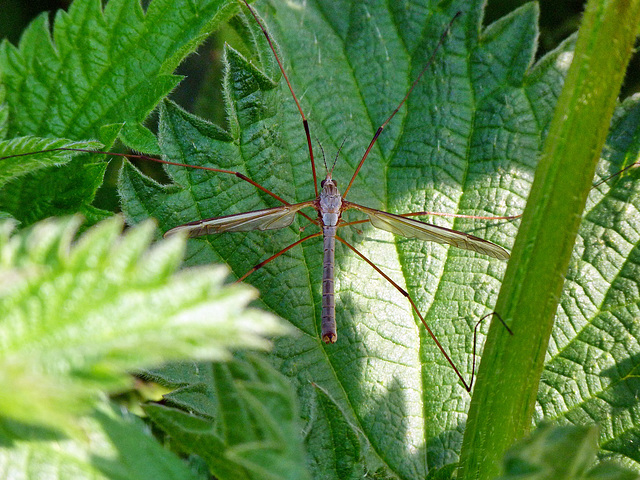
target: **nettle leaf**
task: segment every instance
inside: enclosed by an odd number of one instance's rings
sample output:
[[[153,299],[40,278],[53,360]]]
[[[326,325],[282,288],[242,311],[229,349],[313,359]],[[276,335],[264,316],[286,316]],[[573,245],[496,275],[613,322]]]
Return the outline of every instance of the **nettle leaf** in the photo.
[[[100,391],[117,389],[130,384],[127,370],[185,358],[227,359],[230,350],[241,347],[265,349],[271,344],[264,336],[285,332],[272,316],[255,310],[244,310],[256,293],[244,286],[222,287],[226,271],[220,267],[206,267],[175,273],[182,257],[184,240],[179,238],[164,241],[149,249],[154,227],[150,221],[131,230],[121,237],[122,221],[115,217],[88,230],[75,244],[71,244],[79,223],[77,219],[40,222],[27,232],[11,235],[9,224],[5,221],[0,239],[1,254],[0,313],[0,381],[4,393],[0,398],[0,410],[4,421],[16,421],[68,429],[79,408],[90,406]]]
[[[43,14],[25,31],[17,48],[5,41],[0,44],[0,64],[1,80],[6,89],[9,123],[7,130],[10,137],[31,135],[82,140],[99,138],[109,148],[115,137],[106,142],[100,137],[100,127],[110,124],[125,124],[125,133],[143,121],[155,107],[180,81],[180,77],[172,74],[175,68],[211,31],[228,18],[237,7],[235,2],[228,0],[159,0],[152,2],[144,13],[138,0],[112,0],[102,9],[100,2],[92,0],[77,0],[71,6],[68,13],[59,12],[50,33],[47,14]],[[100,216],[90,205],[104,175],[104,168],[83,168],[84,158],[62,168],[50,169],[14,182],[0,193],[0,209],[8,211],[26,225],[48,216],[80,212],[93,219]]]
[[[465,3],[463,16],[453,28],[435,62],[405,106],[381,136],[349,195],[349,200],[393,212],[428,211],[484,215],[521,213],[536,162],[570,58],[572,39],[532,67],[538,10],[530,3],[478,33],[482,3]],[[277,259],[247,279],[260,289],[265,307],[288,320],[303,336],[279,341],[273,361],[296,383],[306,419],[329,430],[332,418],[308,406],[312,381],[333,395],[345,417],[366,439],[368,467],[379,465],[405,478],[418,478],[457,459],[469,398],[451,369],[420,326],[403,297],[357,257],[338,245],[336,276],[339,336],[337,345],[322,345],[319,333],[322,244],[308,242]],[[403,97],[459,6],[407,12],[394,6],[323,2],[300,8],[274,1],[264,12],[273,38],[277,41],[294,88],[330,161],[346,137],[333,177],[345,186],[374,132]],[[174,161],[238,170],[292,202],[313,198],[313,186],[300,116],[259,31],[250,17],[242,28],[258,52],[255,66],[229,47],[226,51],[227,71],[225,84],[229,129],[225,132],[167,104],[161,114],[160,143],[166,156]],[[637,309],[637,277],[633,259],[598,239],[586,224],[580,240],[598,248],[590,251],[611,270],[595,278],[574,269],[560,313],[561,318],[546,375],[554,379],[541,389],[540,410],[570,421],[576,413],[561,391],[589,411],[593,420],[612,424],[601,436],[601,446],[619,456],[636,460],[631,446],[638,439],[637,400],[633,394],[639,352],[631,312],[627,322],[603,322],[575,307],[567,324],[565,303],[573,304],[583,291],[611,292],[629,312]],[[476,320],[492,310],[505,264],[456,249],[393,237],[364,225],[361,230],[340,233],[409,291],[464,375],[471,376],[472,329]],[[159,186],[128,168],[122,174],[123,207],[133,222],[154,215],[164,230],[188,221],[277,205],[269,196],[232,177],[181,169],[167,169],[175,185]],[[270,233],[228,234],[190,241],[188,264],[226,261],[238,276],[303,235],[298,229],[307,223],[301,220],[290,228]],[[625,253],[638,248],[634,210],[639,196],[628,178],[622,187],[601,187],[591,196],[600,204],[628,205],[616,224],[604,210],[599,232],[617,237],[627,229]],[[461,219],[435,219],[435,223],[470,232],[510,248],[518,224]],[[621,111],[610,141],[624,137],[620,152],[633,147],[637,124],[633,101]],[[573,344],[579,354],[567,367],[584,371],[585,375],[570,374],[577,386],[569,387],[562,373],[554,373]],[[308,450],[344,450],[348,445],[319,438]],[[604,158],[603,170],[615,172],[623,161],[617,156]],[[591,391],[592,378],[601,382],[612,367],[618,381],[599,383],[602,390]],[[610,412],[619,386],[628,393],[619,411]],[[625,296],[609,281],[625,270]],[[325,478],[338,478],[333,467],[326,466]],[[595,346],[605,354],[604,358],[588,353]],[[595,416],[590,404],[599,404]]]
[[[177,389],[165,397],[162,405],[146,405],[145,410],[151,419],[166,432],[169,438],[177,443],[182,450],[198,454],[207,464],[214,475],[221,480],[262,479],[303,479],[310,478],[305,465],[300,422],[294,393],[287,379],[258,357],[236,358],[226,364],[187,364],[171,365],[148,372],[149,377],[160,384]]]
[[[482,215],[516,214],[522,211],[539,151],[567,65],[560,60],[573,44],[569,42],[532,68],[538,9],[529,4],[479,33],[481,3],[467,4],[435,61],[402,110],[381,136],[349,194],[349,200],[393,212],[430,211]],[[332,430],[334,421],[327,410],[311,410],[312,381],[332,396],[347,422],[362,435],[367,469],[386,470],[405,478],[422,478],[430,470],[457,460],[469,397],[452,370],[418,322],[404,297],[345,247],[337,249],[338,344],[326,346],[319,340],[323,244],[311,241],[293,249],[247,279],[260,290],[263,306],[288,320],[301,334],[297,339],[278,341],[274,361],[296,385],[305,418],[317,429]],[[266,22],[279,46],[293,85],[330,162],[346,137],[333,177],[345,186],[377,128],[394,109],[424,65],[459,5],[440,10],[429,6],[409,12],[393,7],[323,2],[300,8],[274,1],[266,11]],[[179,162],[237,170],[292,202],[312,199],[314,191],[301,119],[260,30],[250,16],[239,28],[258,53],[252,63],[230,48],[226,49],[225,93],[229,115],[227,131],[196,118],[167,102],[161,112],[159,143],[167,158]],[[471,377],[473,324],[491,310],[505,269],[502,262],[439,245],[397,238],[364,225],[340,233],[399,283],[405,285],[466,378]],[[275,206],[274,199],[229,175],[218,175],[190,169],[167,168],[173,184],[161,186],[126,167],[121,178],[123,208],[132,223],[153,215],[164,230],[197,219]],[[280,231],[219,235],[189,241],[188,265],[225,261],[237,276],[312,230],[303,219]],[[437,218],[434,223],[473,233],[509,248],[518,226],[512,223]],[[320,452],[338,450],[345,456],[352,443],[317,434],[309,438],[308,451]],[[340,478],[332,462],[318,465],[318,477]]]
[[[326,1],[301,5],[273,0],[259,3],[314,133],[322,143],[329,163],[346,137],[334,174],[344,189],[374,132],[402,98],[433,51],[445,27],[458,9],[464,10],[427,74],[378,141],[349,194],[349,200],[393,212],[424,211],[485,215],[515,214],[522,212],[536,162],[571,57],[572,39],[533,66],[538,10],[530,3],[485,29],[480,26],[482,2],[450,2],[436,8],[426,1],[405,10],[405,5]],[[288,320],[301,333],[296,339],[279,339],[273,361],[293,382],[310,429],[334,430],[336,413],[360,435],[365,459],[359,467],[416,479],[457,460],[469,398],[451,369],[420,326],[403,296],[345,247],[337,246],[338,344],[326,346],[319,340],[322,243],[312,241],[292,250],[248,278],[260,291],[263,306]],[[605,453],[638,463],[633,445],[638,443],[637,398],[638,333],[632,320],[638,316],[637,221],[638,192],[630,176],[594,190],[569,278],[540,395],[539,417],[604,423],[599,445]],[[159,144],[167,158],[179,162],[238,170],[292,202],[311,199],[314,192],[301,120],[261,31],[249,16],[236,25],[255,53],[251,62],[227,47],[225,89],[229,116],[226,130],[193,117],[168,102],[161,113]],[[505,264],[453,248],[392,237],[365,224],[340,233],[409,291],[465,377],[471,376],[472,325],[493,308]],[[164,230],[189,221],[277,205],[272,198],[231,176],[168,167],[174,185],[160,186],[127,166],[120,180],[124,211],[133,223],[153,215]],[[312,230],[303,219],[281,231],[213,236],[188,242],[188,265],[225,261],[237,276]],[[603,158],[602,171],[611,174],[637,155],[637,101],[621,106]],[[517,223],[435,218],[434,223],[475,234],[509,248],[516,234]],[[353,444],[323,435],[308,436],[307,451],[339,451],[338,458],[353,457]],[[313,382],[329,394],[338,409],[315,408]],[[317,476],[340,478],[333,462],[318,464]]]
[[[97,150],[103,146],[98,142],[75,142],[70,140],[33,137],[19,137],[6,141],[0,141],[0,189],[7,183],[19,177],[26,175],[43,168],[62,165],[70,161],[75,156],[81,154],[81,152],[58,150],[51,152],[47,150],[63,148]],[[17,205],[10,210],[16,211]],[[1,158],[10,156],[13,158]]]
[[[572,425],[557,427],[553,427],[547,424],[543,424],[527,438],[514,445],[506,455],[504,463],[504,475],[499,477],[499,480],[507,480],[511,479],[528,480],[560,478],[568,480],[574,479],[578,480],[585,479],[637,480],[637,473],[610,462],[602,462],[594,467],[598,446],[598,428],[594,426],[578,426]]]
[[[0,475],[4,478],[31,478],[36,479],[52,477],[62,480],[98,480],[117,479],[140,480],[194,480],[208,478],[195,475],[179,458],[166,450],[152,437],[140,419],[133,415],[119,411],[107,405],[100,405],[91,415],[77,419],[76,428],[81,434],[74,438],[58,438],[52,435],[39,437],[31,430],[32,439],[14,441],[10,447],[4,445],[0,446]]]

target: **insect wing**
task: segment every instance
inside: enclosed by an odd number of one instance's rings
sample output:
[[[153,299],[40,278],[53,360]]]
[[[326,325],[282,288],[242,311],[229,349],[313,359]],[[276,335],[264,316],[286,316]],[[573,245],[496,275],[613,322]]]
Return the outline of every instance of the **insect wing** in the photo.
[[[314,202],[310,201],[297,204],[290,205],[218,217],[196,221],[175,227],[165,233],[165,237],[180,232],[186,232],[189,237],[194,237],[225,232],[236,232],[258,230],[262,231],[283,228],[292,224],[295,214],[304,207],[312,206]]]
[[[409,218],[362,206],[349,202],[346,208],[355,208],[368,215],[371,222],[374,227],[408,238],[414,238],[444,244],[452,245],[459,248],[473,251],[506,261],[509,257],[509,253],[501,247],[481,238],[462,232],[426,223]]]

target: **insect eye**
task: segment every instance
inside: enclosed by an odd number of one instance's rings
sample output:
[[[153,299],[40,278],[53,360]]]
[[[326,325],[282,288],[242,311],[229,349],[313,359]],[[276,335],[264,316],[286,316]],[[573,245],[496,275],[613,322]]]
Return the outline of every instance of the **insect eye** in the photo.
[[[337,187],[338,185],[338,184],[336,180],[333,180],[334,186]]]
[[[323,188],[326,180],[322,180],[321,183],[321,188]]]

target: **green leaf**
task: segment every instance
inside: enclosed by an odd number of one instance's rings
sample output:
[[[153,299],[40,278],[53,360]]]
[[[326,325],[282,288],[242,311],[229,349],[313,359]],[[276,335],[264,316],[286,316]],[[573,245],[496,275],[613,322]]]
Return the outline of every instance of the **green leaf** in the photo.
[[[477,215],[521,214],[536,164],[568,66],[575,39],[571,39],[533,66],[538,8],[530,3],[485,29],[479,28],[483,2],[464,3],[464,15],[456,22],[435,61],[404,106],[381,135],[349,194],[348,200],[392,212],[431,211]],[[252,274],[247,280],[260,289],[263,306],[286,319],[300,332],[299,338],[278,340],[272,361],[295,383],[304,418],[330,427],[329,413],[311,407],[312,381],[332,396],[348,423],[363,435],[368,470],[417,479],[458,459],[469,399],[454,373],[420,325],[405,298],[350,251],[338,244],[336,274],[338,344],[325,346],[320,340],[322,243],[311,239]],[[444,11],[428,3],[405,11],[395,3],[375,5],[347,1],[310,3],[304,9],[276,0],[258,3],[315,135],[319,138],[330,162],[346,137],[333,177],[345,186],[375,132],[401,100],[428,59],[444,29],[461,4],[447,4]],[[180,162],[239,171],[293,203],[314,197],[305,137],[297,109],[260,32],[250,16],[239,29],[257,54],[251,62],[227,47],[225,85],[229,131],[219,129],[167,103],[161,113],[159,142],[167,158]],[[394,237],[365,225],[339,233],[407,289],[467,380],[472,368],[474,322],[493,309],[505,264],[466,251]],[[560,323],[551,352],[560,357],[571,342],[584,352],[569,363],[585,371],[578,385],[565,391],[566,379],[557,374],[549,384],[551,396],[542,393],[539,416],[575,416],[575,400],[595,403],[588,420],[611,424],[600,436],[600,445],[630,462],[637,461],[631,447],[639,441],[636,371],[639,357],[638,335],[631,324],[598,323],[597,304],[590,312],[575,306],[569,319]],[[174,184],[160,186],[128,166],[120,179],[124,211],[133,223],[154,216],[164,230],[189,221],[279,205],[270,196],[231,176],[178,168],[166,169]],[[564,305],[583,305],[591,292],[610,292],[630,312],[638,309],[636,262],[600,240],[606,234],[626,238],[624,253],[637,251],[638,189],[628,180],[615,189],[604,186],[593,192],[590,204],[616,203],[617,222],[605,210],[599,215],[610,219],[606,230],[583,228],[579,243],[597,246],[597,257],[607,261],[607,274],[598,274],[577,255],[576,266],[584,265],[568,285]],[[225,234],[189,241],[188,265],[225,261],[238,276],[313,230],[301,220],[281,231]],[[517,230],[517,223],[435,218],[434,223],[479,235],[510,249]],[[628,104],[610,138],[633,156],[638,123],[634,107]],[[352,444],[319,437],[308,443],[308,450],[347,453]],[[604,158],[601,169],[613,174],[621,165],[623,154]],[[587,345],[581,331],[593,320],[594,327]],[[591,392],[591,386],[616,372],[615,378]],[[625,296],[611,280],[624,278]],[[624,391],[622,409],[610,408]],[[588,353],[593,346],[606,355],[604,359]],[[612,397],[603,403],[601,395],[606,392]]]
[[[33,438],[29,441],[16,441],[10,446],[4,445],[0,446],[0,475],[4,478],[30,478],[37,479],[54,477],[61,480],[105,480],[109,479],[136,480],[195,480],[199,478],[190,471],[179,458],[163,449],[148,432],[142,422],[135,416],[122,413],[102,404],[91,416],[79,418],[76,427],[82,433],[74,438]]]
[[[145,410],[153,420],[185,451],[196,453],[204,459],[215,476],[221,480],[264,479],[305,479],[310,478],[305,468],[298,412],[293,392],[287,379],[261,360],[255,357],[244,360],[237,359],[226,364],[174,365],[148,373],[153,380],[173,388],[183,386],[165,397],[164,405],[148,405]]]
[[[10,236],[9,223],[4,222],[0,239],[1,254],[0,289],[0,383],[4,392],[0,399],[0,410],[3,420],[46,425],[67,429],[73,427],[72,418],[81,410],[92,404],[100,391],[119,389],[131,382],[126,370],[163,363],[172,359],[192,358],[225,359],[233,348],[266,348],[270,344],[263,336],[284,332],[272,316],[244,307],[256,295],[245,286],[221,287],[226,274],[225,269],[209,267],[175,274],[183,253],[184,240],[179,238],[164,241],[149,249],[154,227],[150,222],[130,230],[121,237],[122,223],[118,216],[89,230],[71,247],[79,221],[74,220],[41,222],[27,232]]]
[[[177,65],[215,28],[237,9],[236,2],[229,0],[155,0],[144,13],[138,0],[111,0],[102,11],[100,2],[93,0],[76,0],[67,12],[58,12],[51,35],[47,14],[41,15],[25,31],[17,48],[5,41],[0,44],[0,80],[6,88],[10,136],[32,135],[80,140],[100,138],[100,127],[109,124],[125,124],[125,134],[130,129],[136,130],[154,108],[180,81],[180,77],[172,74]],[[26,225],[51,215],[61,215],[80,211],[92,217],[88,211],[104,175],[104,168],[89,168],[84,165],[85,159],[72,162],[63,168],[49,169],[14,183],[14,188],[0,192],[0,209],[8,211]]]
[[[481,27],[482,2],[425,2],[373,4],[343,0],[299,3],[274,1],[263,12],[312,128],[323,144],[330,160],[346,137],[335,174],[343,188],[375,131],[398,103],[430,55],[444,27],[461,5],[464,11],[426,75],[399,114],[383,132],[349,195],[350,200],[395,212],[425,210],[478,214],[520,213],[570,58],[571,40],[532,67],[537,21],[535,6],[527,5],[488,28]],[[339,343],[325,347],[318,339],[322,246],[310,243],[294,249],[249,278],[262,292],[263,306],[283,316],[303,334],[299,338],[279,340],[273,362],[294,382],[305,420],[320,428],[330,427],[337,410],[314,407],[315,383],[330,395],[346,423],[361,435],[362,455],[354,455],[353,442],[340,443],[316,434],[308,437],[308,450],[334,453],[337,459],[366,457],[367,472],[415,479],[457,460],[469,397],[417,321],[404,298],[348,250],[338,245],[337,288]],[[638,443],[637,365],[637,231],[638,192],[632,174],[594,192],[569,275],[536,416],[580,422],[601,421],[601,453],[640,463],[633,445]],[[102,139],[101,126],[128,122],[122,137],[139,147],[156,149],[138,124],[161,95],[151,87],[175,82],[171,69],[202,34],[172,28],[193,12],[188,8],[152,19],[169,27],[143,50],[138,30],[109,35],[105,27],[127,28],[141,20],[134,13],[102,26],[97,5],[78,0],[55,32],[69,56],[57,57],[42,19],[26,34],[20,51],[3,44],[1,61],[24,59],[30,69],[20,72],[24,63],[2,63],[0,70],[11,97],[11,134],[31,124],[83,132]],[[167,105],[160,142],[172,159],[238,169],[289,200],[307,200],[313,196],[305,139],[297,112],[266,43],[250,18],[239,29],[257,55],[250,65],[230,49],[227,54],[228,132],[190,117]],[[467,379],[471,369],[471,329],[478,318],[492,310],[504,266],[500,262],[437,245],[399,239],[364,226],[343,235],[406,287]],[[190,220],[276,205],[270,197],[231,177],[174,169],[172,174],[178,185],[163,188],[126,173],[122,185],[138,183],[138,191],[124,188],[125,208],[132,219],[158,216],[163,230]],[[87,206],[102,176],[102,166],[88,165],[81,179],[75,161],[62,175],[51,178],[63,201],[41,201],[41,192],[50,198],[47,181],[5,192],[3,202],[12,202],[22,219],[79,210],[95,219],[103,213]],[[238,276],[302,235],[296,228],[307,224],[304,220],[280,232],[226,235],[189,242],[189,261],[192,265],[225,259]],[[638,107],[629,101],[619,109],[600,169],[609,175],[638,155]],[[439,217],[434,223],[476,234],[510,248],[518,225]],[[86,75],[83,71],[100,52],[111,45],[124,51],[115,67],[133,75]],[[53,397],[60,389],[72,407],[74,392],[46,383],[32,385],[27,400]],[[79,30],[83,48],[70,47],[64,35],[96,17]],[[81,96],[64,94],[81,81],[96,82]],[[164,57],[146,54],[152,49],[165,51]],[[222,8],[214,23],[230,13]],[[53,88],[41,86],[53,75]],[[112,2],[116,9],[133,2]],[[147,77],[146,63],[156,62]],[[110,115],[127,108],[127,115]]]
[[[360,440],[360,433],[347,419],[345,414],[327,392],[316,385],[316,395],[313,403],[319,414],[312,417],[307,428],[306,442],[309,461],[314,472],[314,478],[325,478],[358,479],[363,478],[364,464],[363,451]],[[340,445],[339,449],[318,449],[320,445]]]
[[[520,441],[507,452],[504,462],[504,473],[498,480],[550,480],[555,479],[572,480],[587,479],[638,480],[638,473],[608,462],[604,462],[594,467],[598,445],[598,427],[572,426],[553,427],[547,424],[543,424],[528,438]]]
[[[95,142],[74,142],[70,140],[33,137],[22,137],[0,142],[0,190],[6,183],[43,168],[61,165],[70,161],[74,156],[78,156],[81,152],[58,150],[63,148],[96,150],[102,148],[102,144]],[[46,150],[57,150],[50,153]],[[17,210],[18,206],[10,210]],[[13,158],[3,158],[9,156]]]
[[[393,212],[430,211],[486,215],[514,214],[522,211],[532,171],[552,109],[564,73],[555,62],[561,51],[522,78],[531,61],[536,33],[537,9],[529,4],[477,37],[481,8],[479,2],[456,23],[432,67],[375,146],[348,196],[349,200]],[[415,318],[405,298],[346,248],[337,248],[338,344],[325,346],[319,336],[323,244],[309,240],[251,275],[248,280],[260,289],[264,307],[288,320],[301,333],[297,339],[278,341],[273,361],[295,383],[305,418],[329,426],[328,411],[310,410],[311,380],[331,395],[349,423],[363,435],[368,468],[415,479],[457,459],[469,395]],[[403,10],[325,2],[301,11],[285,3],[274,2],[266,20],[310,120],[313,134],[318,136],[330,160],[346,137],[333,177],[345,186],[374,133],[399,102],[427,60],[457,9],[413,11],[405,18]],[[175,161],[239,171],[292,202],[309,200],[314,194],[304,134],[299,115],[263,37],[252,18],[244,18],[245,33],[259,54],[252,64],[231,48],[226,49],[226,91],[229,131],[225,132],[166,103],[161,113],[159,144],[167,157]],[[364,225],[361,233],[346,228],[340,234],[407,288],[466,378],[471,375],[472,329],[478,318],[492,310],[504,263],[444,246],[397,238]],[[120,180],[124,211],[133,223],[153,215],[164,230],[189,221],[278,205],[271,197],[234,177],[181,168],[166,169],[174,184],[162,187],[127,166]],[[312,230],[303,219],[290,227],[267,234],[256,232],[211,236],[190,241],[187,256],[188,265],[225,261],[237,276]],[[509,247],[518,226],[439,217],[434,223],[470,232]],[[351,445],[320,434],[307,447],[317,452],[339,450],[338,457],[346,456]],[[339,478],[335,470],[325,478]]]

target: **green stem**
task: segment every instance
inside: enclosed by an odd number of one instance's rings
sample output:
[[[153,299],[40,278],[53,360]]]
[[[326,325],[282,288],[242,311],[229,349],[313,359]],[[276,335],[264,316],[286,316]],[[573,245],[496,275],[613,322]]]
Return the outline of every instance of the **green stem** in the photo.
[[[499,475],[503,455],[510,446],[529,431],[546,352],[567,269],[600,152],[603,147],[618,94],[630,56],[640,20],[640,0],[589,0],[580,29],[574,56],[543,150],[530,195],[496,307],[497,311],[515,333],[511,337],[498,322],[493,322],[487,339],[470,410],[463,443],[458,479],[489,479]]]

